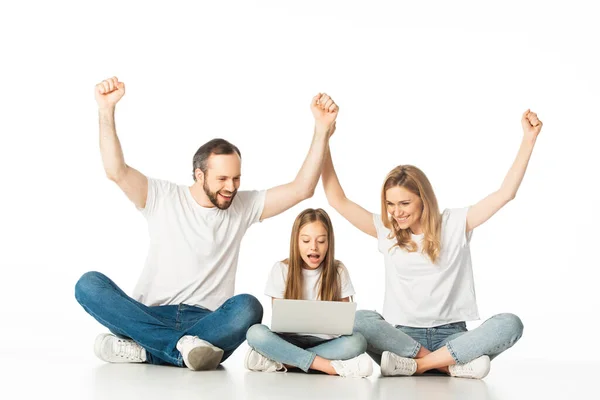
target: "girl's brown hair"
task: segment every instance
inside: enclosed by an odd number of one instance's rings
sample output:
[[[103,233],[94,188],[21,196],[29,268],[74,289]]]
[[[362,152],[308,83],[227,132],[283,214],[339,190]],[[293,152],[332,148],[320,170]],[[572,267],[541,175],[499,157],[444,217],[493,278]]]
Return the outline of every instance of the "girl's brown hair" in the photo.
[[[340,263],[335,260],[334,251],[334,234],[332,224],[328,215],[324,210],[320,209],[307,209],[301,212],[297,217],[293,225],[290,242],[290,251],[289,258],[283,261],[288,265],[288,272],[284,299],[302,299],[303,278],[302,271],[304,263],[299,248],[299,235],[302,228],[309,223],[320,222],[327,232],[328,248],[327,252],[322,262],[322,270],[318,285],[318,299],[325,301],[341,301],[341,280],[339,271]]]

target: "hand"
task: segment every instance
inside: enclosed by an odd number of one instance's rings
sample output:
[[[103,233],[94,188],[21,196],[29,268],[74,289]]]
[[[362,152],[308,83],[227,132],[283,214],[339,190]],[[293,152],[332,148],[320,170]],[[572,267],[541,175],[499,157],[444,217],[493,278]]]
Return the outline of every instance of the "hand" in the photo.
[[[315,126],[317,130],[326,130],[330,137],[335,129],[335,121],[338,114],[339,108],[331,98],[325,93],[320,93],[312,99],[311,106],[311,110],[315,120]]]
[[[95,86],[95,97],[98,104],[99,108],[103,109],[110,108],[114,108],[117,102],[122,98],[125,93],[125,85],[123,82],[119,82],[117,77],[113,77],[103,81]]]
[[[540,132],[543,124],[538,118],[536,113],[532,112],[528,109],[523,115],[521,121],[525,137],[531,139],[535,140]]]

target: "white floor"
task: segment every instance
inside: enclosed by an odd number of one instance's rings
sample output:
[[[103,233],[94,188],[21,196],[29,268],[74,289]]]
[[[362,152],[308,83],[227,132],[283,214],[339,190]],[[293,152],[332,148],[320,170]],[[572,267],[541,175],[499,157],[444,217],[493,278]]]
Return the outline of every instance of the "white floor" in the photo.
[[[518,360],[500,357],[493,362],[490,374],[482,381],[435,376],[385,378],[380,376],[377,365],[370,379],[353,379],[301,373],[259,373],[246,371],[242,365],[246,347],[245,343],[218,371],[194,372],[181,368],[136,364],[105,364],[95,359],[91,348],[72,349],[68,346],[26,359],[19,350],[1,353],[0,399],[35,399],[39,398],[78,399],[162,399],[332,399],[466,399],[499,399],[568,398],[577,393],[586,398],[594,398],[595,382],[591,365],[582,369],[574,363],[559,363],[541,360]]]

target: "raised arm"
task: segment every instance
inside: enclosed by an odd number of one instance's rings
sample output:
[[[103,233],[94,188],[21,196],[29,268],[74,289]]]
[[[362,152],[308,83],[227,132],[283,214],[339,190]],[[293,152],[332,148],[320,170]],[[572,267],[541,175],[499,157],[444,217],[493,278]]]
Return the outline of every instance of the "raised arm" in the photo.
[[[297,204],[301,201],[312,197],[320,175],[325,150],[328,140],[334,129],[335,120],[338,113],[338,107],[332,99],[326,94],[319,94],[312,99],[311,106],[311,110],[315,119],[315,130],[309,152],[304,162],[295,179],[289,183],[269,189],[266,194],[265,205],[260,219],[262,220],[279,214],[283,212]]]
[[[373,219],[373,215],[363,208],[347,198],[341,186],[334,168],[330,150],[328,145],[323,165],[322,174],[322,179],[325,192],[329,205],[331,206],[353,225],[367,234],[376,238],[377,234]]]
[[[542,127],[542,122],[537,118],[537,114],[527,110],[523,115],[521,121],[524,133],[523,138],[518,153],[514,162],[507,174],[500,189],[485,198],[469,208],[467,215],[467,233],[485,222],[507,203],[515,198],[516,194],[524,176],[538,135]]]
[[[116,133],[115,120],[114,116],[116,104],[125,94],[125,86],[123,82],[119,82],[116,77],[112,77],[96,85],[95,90],[95,97],[99,107],[100,143],[100,148],[103,165],[108,178],[116,183],[131,201],[139,208],[145,208],[148,188],[148,180],[143,174],[126,164],[124,158],[120,142]]]

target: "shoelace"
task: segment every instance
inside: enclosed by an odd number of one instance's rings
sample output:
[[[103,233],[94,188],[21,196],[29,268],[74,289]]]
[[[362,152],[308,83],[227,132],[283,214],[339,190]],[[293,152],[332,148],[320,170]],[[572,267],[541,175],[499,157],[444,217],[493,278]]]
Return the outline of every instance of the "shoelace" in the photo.
[[[141,347],[134,342],[129,340],[117,339],[114,345],[113,350],[118,357],[122,357],[130,360],[134,360],[141,359]]]
[[[337,360],[335,365],[334,368],[339,375],[342,376],[348,376],[350,372],[349,370],[349,366],[343,361],[341,360]]]
[[[283,368],[286,372],[287,370],[282,364],[263,356],[262,355],[259,365],[260,365],[260,369],[265,371],[266,372],[275,372]]]
[[[334,367],[340,376],[352,377],[359,376],[360,366],[360,360],[356,359],[351,359],[349,360],[336,360],[336,365],[340,367]],[[355,363],[355,366],[351,365]]]
[[[259,353],[254,350],[255,353],[260,356],[256,369],[260,371],[269,372],[276,372],[279,370],[283,370],[283,372],[287,372],[287,368],[280,363],[270,359],[267,357]]]
[[[394,363],[394,371],[400,371],[404,372],[409,371],[409,372],[413,370],[413,366],[412,359],[400,358],[393,357],[395,358]]]
[[[183,345],[186,344],[193,344],[194,341],[195,343],[195,337],[191,336],[185,336],[181,338],[179,342]]]

